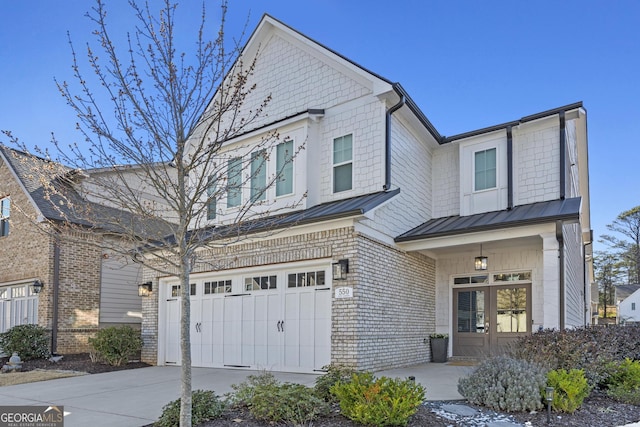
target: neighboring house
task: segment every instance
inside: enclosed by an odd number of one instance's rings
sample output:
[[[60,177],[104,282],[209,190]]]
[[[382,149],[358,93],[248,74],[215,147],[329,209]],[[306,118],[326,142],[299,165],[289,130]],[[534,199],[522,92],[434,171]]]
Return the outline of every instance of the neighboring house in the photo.
[[[630,284],[626,285],[619,285],[615,286],[615,298],[617,310],[617,323],[622,324],[632,322],[640,322],[640,284]]]
[[[501,352],[507,343],[543,328],[575,327],[590,324],[591,262],[586,111],[580,102],[449,138],[440,134],[401,86],[367,70],[269,16],[264,16],[243,50],[243,63],[250,63],[259,50],[252,83],[257,87],[242,104],[249,110],[270,94],[272,99],[253,131],[227,142],[225,150],[257,144],[266,133],[277,130],[281,138],[275,151],[289,152],[304,144],[291,169],[284,172],[282,185],[269,188],[264,196],[269,205],[285,209],[289,201],[303,200],[287,214],[264,222],[282,231],[260,235],[260,224],[250,228],[253,239],[199,252],[191,279],[191,336],[193,365],[312,372],[332,362],[372,371],[430,361],[429,333],[449,333],[449,356],[479,356]],[[160,277],[145,269],[145,280],[153,279],[153,294],[143,299],[143,360],[161,365],[180,364],[179,335],[180,310],[178,277]],[[241,162],[230,157],[227,174],[229,191],[212,210],[208,224],[198,224],[212,240],[229,237],[225,232],[236,206],[254,196],[249,188],[236,190],[232,179],[239,163],[249,164],[256,156],[249,152]],[[267,175],[279,169],[278,154],[266,160]]]
[[[60,199],[45,191],[43,185],[66,185],[71,195],[77,197],[78,205],[100,213],[106,221],[100,226],[113,237],[113,223],[133,218],[125,213],[87,201],[71,188],[79,185],[87,176],[55,163],[0,145],[0,202],[2,206],[2,231],[0,235],[0,333],[16,325],[29,323],[38,324],[52,331],[52,353],[67,353],[85,352],[89,350],[87,339],[101,327],[126,324],[138,328],[141,321],[141,303],[137,286],[141,280],[141,268],[131,261],[127,262],[100,247],[104,237],[88,230],[94,226],[75,216],[73,210]],[[79,229],[60,234],[52,233],[47,221],[62,223],[69,220],[86,228],[86,233]],[[36,280],[43,284],[42,291],[36,295],[32,285]],[[64,180],[58,175],[64,171]]]

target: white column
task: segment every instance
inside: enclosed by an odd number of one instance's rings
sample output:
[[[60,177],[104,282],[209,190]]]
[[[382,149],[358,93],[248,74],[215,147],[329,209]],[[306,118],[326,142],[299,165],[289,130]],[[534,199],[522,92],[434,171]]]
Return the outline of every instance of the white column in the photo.
[[[555,233],[542,233],[540,235],[543,240],[543,272],[542,276],[543,296],[543,324],[544,328],[554,328],[559,329],[560,325],[560,320],[559,316],[560,310],[560,294],[559,271],[560,266],[559,253],[559,245]]]

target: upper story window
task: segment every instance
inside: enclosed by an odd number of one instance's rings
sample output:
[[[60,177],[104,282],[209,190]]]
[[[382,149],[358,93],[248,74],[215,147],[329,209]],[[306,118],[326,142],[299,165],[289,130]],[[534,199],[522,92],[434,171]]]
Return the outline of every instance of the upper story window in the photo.
[[[260,150],[251,154],[251,191],[250,198],[251,202],[266,200],[266,150]]]
[[[352,157],[352,133],[338,138],[335,138],[333,142],[333,192],[335,193],[350,190],[352,189]]]
[[[497,170],[496,164],[496,148],[493,148],[485,150],[474,152],[474,191],[480,191],[488,189],[496,188],[497,184],[496,174]]]
[[[10,197],[6,197],[0,200],[0,237],[8,236],[9,232],[10,203]]]
[[[211,220],[216,218],[217,198],[216,189],[217,185],[217,181],[214,175],[208,176],[207,191],[207,203],[206,207],[207,211],[207,219]]]
[[[237,158],[230,159],[227,164],[227,207],[236,207],[240,205],[242,200],[242,158],[236,157]]]
[[[276,196],[287,195],[293,193],[293,141],[289,140],[277,145],[276,150],[276,173],[279,175],[276,183]]]

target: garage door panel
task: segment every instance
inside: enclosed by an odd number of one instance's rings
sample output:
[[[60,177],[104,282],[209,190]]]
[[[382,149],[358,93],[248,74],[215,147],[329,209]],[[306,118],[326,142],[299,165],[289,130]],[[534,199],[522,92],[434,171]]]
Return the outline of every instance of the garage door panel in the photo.
[[[225,365],[242,365],[241,355],[242,321],[242,302],[241,297],[230,297],[224,299],[225,303],[224,305],[223,352],[224,356],[223,361]]]

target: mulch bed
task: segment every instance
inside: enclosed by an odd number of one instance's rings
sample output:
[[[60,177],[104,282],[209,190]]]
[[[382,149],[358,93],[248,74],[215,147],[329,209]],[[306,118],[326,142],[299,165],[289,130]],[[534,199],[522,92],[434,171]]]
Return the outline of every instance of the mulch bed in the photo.
[[[586,399],[582,407],[572,414],[566,414],[552,413],[552,425],[559,426],[587,426],[610,427],[619,426],[640,421],[640,406],[630,405],[617,402],[598,392],[594,392],[590,397]],[[55,363],[45,360],[35,360],[23,362],[23,371],[38,369],[54,369],[86,372],[92,374],[145,367],[151,366],[142,362],[131,362],[125,365],[117,367],[92,362],[87,354],[77,354],[65,355],[63,359]],[[447,419],[433,412],[433,404],[421,406],[418,411],[410,420],[408,427],[443,427],[447,426],[456,427],[475,425],[472,420],[459,417],[455,419]],[[285,425],[264,422],[256,420],[244,409],[226,410],[221,418],[204,423],[199,427],[225,427],[229,426],[248,427],[281,427]],[[341,416],[336,409],[329,415],[313,422],[313,427],[359,427],[360,425]],[[524,413],[518,413],[506,414],[512,417],[513,421],[523,424],[528,422],[533,426],[546,426],[546,412],[542,411],[534,414]],[[469,405],[484,414],[491,412],[484,408]]]
[[[62,359],[57,362],[52,362],[46,359],[41,359],[26,361],[23,362],[22,371],[30,371],[36,369],[51,369],[77,371],[93,374],[146,367],[150,366],[149,364],[137,361],[131,362],[125,365],[119,366],[112,366],[100,363],[93,363],[90,358],[88,353],[83,353],[79,354],[71,354],[65,355]]]

